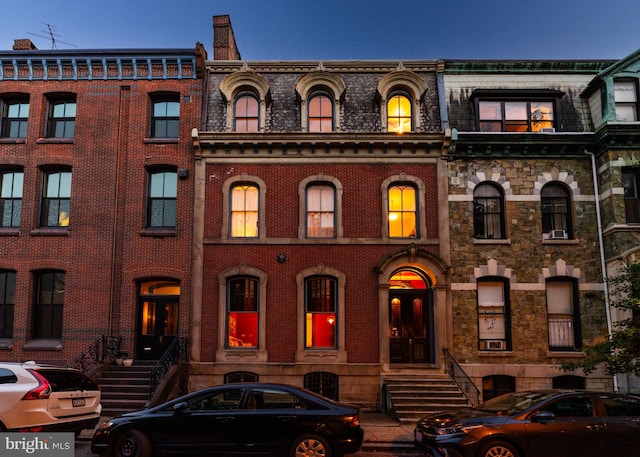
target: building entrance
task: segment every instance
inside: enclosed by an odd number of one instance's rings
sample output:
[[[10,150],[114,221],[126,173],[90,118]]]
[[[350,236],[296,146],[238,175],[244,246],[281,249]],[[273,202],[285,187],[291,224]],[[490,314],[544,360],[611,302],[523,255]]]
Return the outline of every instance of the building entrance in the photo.
[[[171,281],[156,280],[141,283],[137,310],[138,320],[136,342],[136,358],[143,360],[156,360],[160,358],[177,336],[178,326],[178,316],[180,288],[179,284]]]
[[[428,278],[416,270],[401,270],[394,273],[389,283],[389,339],[390,359],[391,363],[434,363],[435,359],[434,354],[433,296]]]

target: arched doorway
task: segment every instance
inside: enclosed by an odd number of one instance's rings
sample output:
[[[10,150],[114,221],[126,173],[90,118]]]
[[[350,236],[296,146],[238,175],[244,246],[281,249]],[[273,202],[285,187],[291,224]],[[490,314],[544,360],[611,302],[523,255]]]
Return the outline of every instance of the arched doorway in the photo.
[[[177,336],[178,330],[178,324],[180,289],[180,285],[177,281],[161,279],[143,281],[139,282],[137,312],[136,358],[144,360],[158,360]]]
[[[391,363],[435,363],[433,295],[431,280],[424,272],[417,268],[411,267],[401,267],[394,271],[389,280],[388,300],[389,320],[389,359]]]

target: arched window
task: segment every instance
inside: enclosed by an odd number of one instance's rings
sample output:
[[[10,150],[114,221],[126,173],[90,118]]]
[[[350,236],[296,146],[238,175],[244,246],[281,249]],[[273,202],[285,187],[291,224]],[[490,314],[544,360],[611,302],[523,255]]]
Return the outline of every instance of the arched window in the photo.
[[[68,227],[70,219],[71,189],[72,173],[70,170],[60,170],[53,169],[49,170],[45,170],[43,176],[43,184],[41,200],[40,227]]]
[[[19,227],[21,222],[21,217],[23,190],[24,174],[22,170],[7,170],[0,172],[0,197],[1,227]]]
[[[174,170],[148,170],[148,177],[147,206],[147,227],[164,228],[175,228],[176,224],[177,182],[177,172]]]
[[[335,237],[335,189],[330,185],[326,183],[315,183],[308,186],[306,190],[306,209],[307,213],[306,224],[306,231],[307,237]]]
[[[503,195],[502,191],[495,185],[487,183],[480,183],[474,190],[474,238],[479,239],[501,239],[505,238],[504,208]]]
[[[580,350],[581,344],[580,320],[578,298],[578,286],[575,278],[563,277],[555,277],[546,281],[547,310],[549,341],[549,351],[571,351]]]
[[[501,277],[478,278],[477,287],[478,323],[479,349],[485,351],[506,351],[511,349],[510,318],[509,293],[509,284],[508,279]]]
[[[259,191],[257,185],[250,183],[243,183],[232,186],[230,197],[231,198],[230,237],[258,237],[259,203]]]
[[[259,340],[259,284],[258,279],[253,277],[242,276],[229,278],[227,288],[227,348],[257,348]]]
[[[63,327],[63,310],[65,299],[65,271],[46,271],[36,272],[34,277],[35,281],[35,287],[33,315],[33,339],[61,339]]]
[[[236,371],[234,372],[226,373],[224,376],[224,384],[237,383],[259,382],[259,375],[255,373],[243,371]]]
[[[13,338],[14,313],[15,302],[16,282],[16,271],[0,270],[0,338]]]
[[[395,183],[388,188],[388,216],[389,238],[415,238],[419,236],[417,224],[418,220],[418,210],[417,191],[411,184],[405,183]]]
[[[543,239],[572,239],[571,202],[571,198],[569,190],[562,183],[547,183],[541,190],[542,227]]]
[[[399,133],[407,132],[411,132],[413,123],[412,118],[412,102],[410,98],[406,93],[399,92],[394,94],[387,100],[387,131]]]
[[[239,132],[258,132],[260,127],[259,110],[259,100],[254,94],[244,92],[236,97],[234,105],[234,131]]]
[[[328,95],[322,92],[311,95],[308,104],[308,132],[328,132],[333,131],[333,101]]]
[[[328,348],[335,349],[337,346],[337,334],[336,330],[337,326],[337,282],[336,278],[325,276],[314,276],[305,279],[305,348]]]

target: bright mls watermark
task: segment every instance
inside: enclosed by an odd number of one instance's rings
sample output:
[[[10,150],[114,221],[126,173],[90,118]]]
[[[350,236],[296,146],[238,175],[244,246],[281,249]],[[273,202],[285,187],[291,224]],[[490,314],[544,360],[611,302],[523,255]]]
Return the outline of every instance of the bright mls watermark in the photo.
[[[0,456],[5,457],[19,457],[29,456],[38,457],[42,456],[51,457],[74,457],[75,449],[75,438],[74,433],[0,433]]]

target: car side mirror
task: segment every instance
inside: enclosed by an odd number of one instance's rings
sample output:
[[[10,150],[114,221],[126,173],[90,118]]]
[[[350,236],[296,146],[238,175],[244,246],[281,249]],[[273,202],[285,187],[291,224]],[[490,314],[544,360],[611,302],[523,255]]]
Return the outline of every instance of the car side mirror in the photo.
[[[553,421],[556,417],[554,413],[547,411],[539,411],[530,417],[530,419],[534,422],[538,422],[545,423],[551,421]]]
[[[179,402],[179,403],[174,404],[172,408],[174,413],[180,413],[184,411],[188,408],[188,403],[186,402]]]

